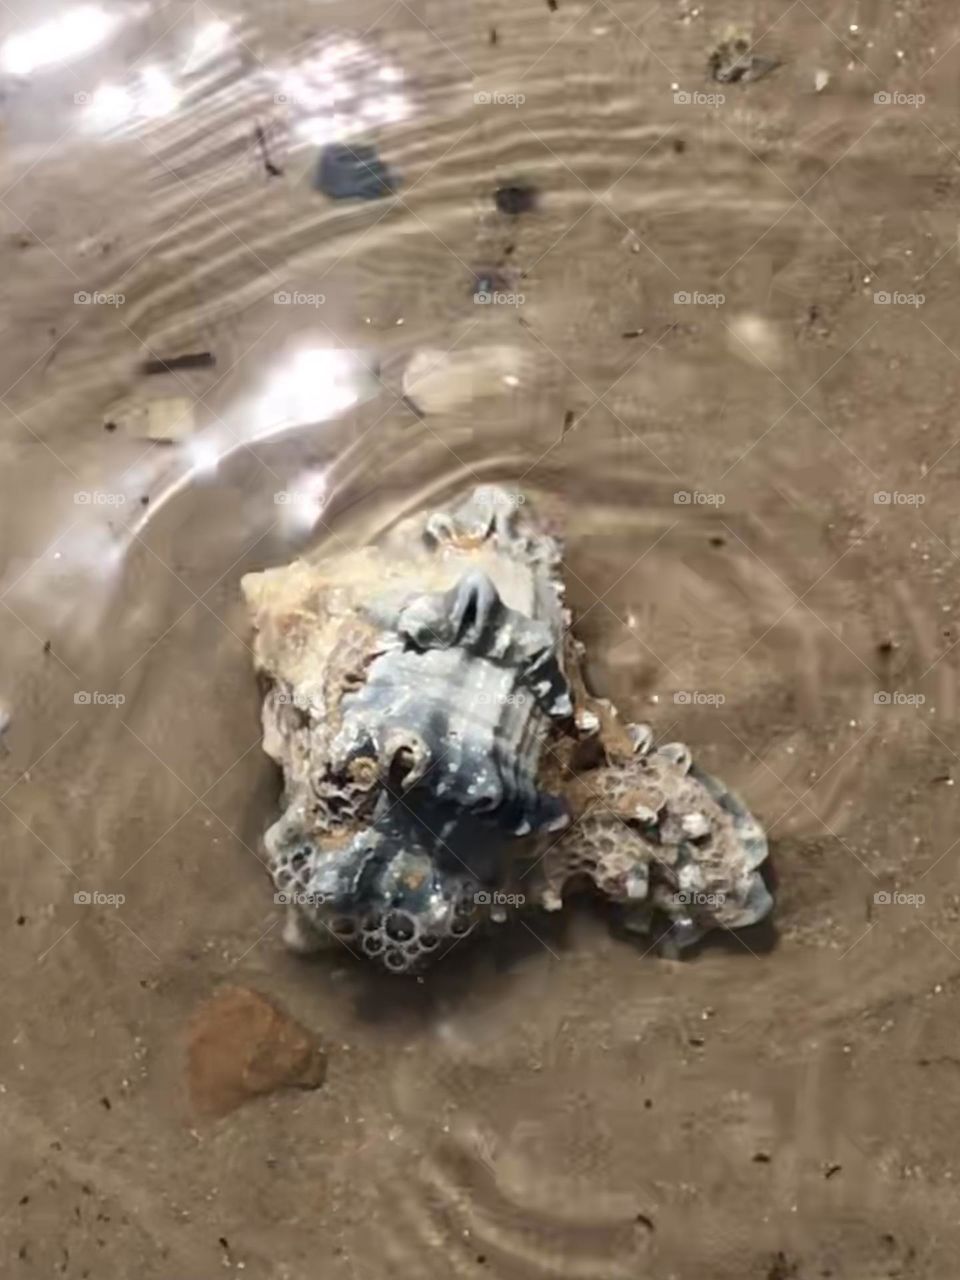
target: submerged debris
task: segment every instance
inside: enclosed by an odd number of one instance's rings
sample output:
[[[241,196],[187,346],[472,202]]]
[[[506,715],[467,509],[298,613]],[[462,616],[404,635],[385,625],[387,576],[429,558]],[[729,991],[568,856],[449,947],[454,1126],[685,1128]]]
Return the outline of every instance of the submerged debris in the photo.
[[[322,149],[314,178],[314,187],[330,197],[336,199],[374,199],[392,194],[398,184],[395,176],[380,158],[376,149],[373,145],[332,143]]]
[[[141,366],[141,372],[148,375],[160,374],[184,370],[206,369],[215,367],[216,359],[212,352],[193,352],[167,358],[152,358],[143,362]]]
[[[560,908],[569,882],[585,877],[622,909],[628,928],[645,932],[663,920],[676,947],[692,943],[713,927],[737,928],[763,919],[773,904],[758,869],[768,853],[762,829],[732,793],[693,764],[688,748],[678,743],[656,746],[649,726],[621,724],[611,703],[587,695],[581,672],[585,649],[571,637],[561,572],[561,546],[529,515],[524,495],[482,485],[458,506],[405,521],[380,545],[246,576],[242,585],[254,622],[256,664],[268,685],[263,707],[264,749],[284,769],[283,813],[264,838],[278,901],[287,907],[286,942],[297,950],[312,950],[335,938],[397,972],[410,971],[463,938],[481,923],[505,919],[507,907]]]
[[[260,153],[261,161],[265,173],[268,178],[283,176],[283,170],[272,159],[266,132],[261,124],[257,123],[255,127],[255,139]]]
[[[780,60],[766,57],[753,53],[749,41],[741,36],[723,42],[711,53],[708,66],[713,79],[722,83],[748,83],[758,80],[782,65]]]
[[[137,438],[148,439],[161,443],[177,442],[190,438],[196,431],[196,402],[186,396],[131,396],[110,406],[103,428],[111,432],[121,428],[125,434]]]

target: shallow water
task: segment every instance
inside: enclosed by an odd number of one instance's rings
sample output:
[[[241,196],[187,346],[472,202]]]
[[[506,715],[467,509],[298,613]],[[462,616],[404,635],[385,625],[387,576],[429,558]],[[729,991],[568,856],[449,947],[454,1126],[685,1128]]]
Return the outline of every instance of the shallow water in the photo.
[[[631,1277],[952,1276],[958,899],[955,887],[957,444],[957,23],[947,6],[921,3],[521,3],[127,5],[97,50],[43,69],[56,35],[5,50],[1,276],[2,701],[12,718],[0,767],[7,917],[0,1109],[10,1137],[0,1229],[20,1275],[184,1277],[240,1269],[250,1278]],[[776,930],[725,938],[678,965],[614,936],[594,903],[459,951],[419,982],[388,981],[343,956],[306,962],[286,954],[257,846],[279,784],[259,745],[258,698],[238,581],[244,572],[368,540],[405,514],[483,480],[516,485],[566,539],[566,576],[595,687],[739,790],[770,831],[779,890]],[[270,993],[328,1042],[331,1075],[322,1091],[261,1100],[215,1124],[196,1125],[183,1090],[183,1031],[195,1005],[226,980]],[[402,183],[389,200],[331,202],[310,187],[318,143],[373,140]],[[121,400],[133,394],[191,398],[197,427],[182,445],[161,446],[126,430]],[[718,86],[705,77],[706,56],[733,24],[784,65],[756,84]],[[514,218],[496,210],[493,190],[512,181],[536,185],[538,208]],[[148,377],[141,360],[212,351],[216,367]],[[40,5],[0,23],[2,40],[63,12]],[[121,907],[76,904],[77,892],[125,895]],[[476,303],[477,276],[511,299]],[[676,98],[724,92],[721,104]]]

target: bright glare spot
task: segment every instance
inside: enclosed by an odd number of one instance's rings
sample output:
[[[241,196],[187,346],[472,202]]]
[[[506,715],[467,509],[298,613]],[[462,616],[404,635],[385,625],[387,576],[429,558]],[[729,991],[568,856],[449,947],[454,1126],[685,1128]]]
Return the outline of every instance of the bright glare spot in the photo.
[[[185,450],[190,463],[192,472],[196,474],[211,474],[215,472],[220,459],[220,451],[212,438],[191,440],[185,445]]]
[[[351,60],[358,59],[364,52],[363,48],[356,41],[348,40],[339,43],[325,50],[321,57],[322,62],[332,65],[338,65]]]
[[[180,103],[181,96],[171,78],[158,65],[142,69],[134,86],[102,85],[93,94],[86,114],[95,128],[105,131],[118,128],[136,120],[157,119],[175,112]]]
[[[346,137],[350,130],[348,118],[337,115],[325,118],[321,117],[312,117],[299,121],[296,126],[296,133],[310,144],[319,146]]]
[[[136,103],[134,97],[126,87],[112,85],[105,85],[98,88],[92,97],[89,110],[91,118],[98,127],[105,129],[115,128],[125,123],[136,113]]]
[[[169,76],[159,67],[147,67],[141,72],[137,106],[139,114],[149,118],[159,118],[175,111],[180,104],[180,95]]]
[[[352,352],[336,349],[310,349],[299,352],[287,366],[276,371],[259,406],[258,434],[262,435],[331,417],[350,408],[359,401],[359,382],[361,371]]]
[[[311,61],[304,64],[301,69],[287,71],[281,81],[281,91],[294,105],[303,110],[319,110],[331,108],[345,94],[345,86],[326,71],[319,68],[316,61]]]
[[[231,28],[229,22],[217,20],[208,23],[197,32],[184,64],[183,71],[187,74],[197,71],[222,53],[231,43]]]
[[[375,127],[406,120],[412,109],[403,91],[404,72],[395,66],[381,63],[373,54],[355,41],[343,41],[297,63],[269,72],[277,91],[275,97],[276,104],[287,109],[294,135],[300,145],[322,146],[333,141],[340,141]]]
[[[286,523],[294,525],[299,529],[308,530],[312,529],[322,514],[326,502],[327,492],[327,478],[324,472],[312,470],[302,474],[283,495],[276,496],[278,503],[286,513]]]
[[[408,115],[408,107],[404,98],[396,94],[391,94],[380,98],[374,98],[363,107],[362,113],[365,118],[386,123],[398,122]]]
[[[120,19],[96,5],[83,5],[72,9],[30,31],[8,38],[0,48],[0,69],[14,75],[26,76],[37,70],[86,54],[103,42],[113,32]]]

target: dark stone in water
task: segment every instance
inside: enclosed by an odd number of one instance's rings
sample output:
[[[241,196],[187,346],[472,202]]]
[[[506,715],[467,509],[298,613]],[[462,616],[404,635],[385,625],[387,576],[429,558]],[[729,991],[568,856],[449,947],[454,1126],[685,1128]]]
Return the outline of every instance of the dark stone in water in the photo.
[[[486,294],[490,294],[496,291],[500,282],[498,277],[494,273],[481,271],[475,274],[473,292],[474,296]]]
[[[357,144],[352,146],[335,142],[323,148],[314,177],[314,188],[335,199],[375,199],[391,194],[397,185],[396,178],[381,159],[374,146]]]
[[[517,183],[503,186],[498,188],[495,193],[495,201],[497,209],[502,213],[513,216],[533,211],[537,204],[537,190],[531,186]]]
[[[228,986],[220,989],[197,1010],[190,1023],[187,1045],[187,1081],[191,1100],[196,1111],[211,1116],[223,1116],[250,1099],[285,1088],[317,1089],[325,1082],[326,1058],[314,1034],[261,994],[248,988]]]
[[[750,43],[743,37],[721,43],[710,56],[709,69],[713,79],[721,83],[747,83],[758,80],[771,72],[781,65],[780,60],[768,58],[752,53]]]
[[[491,295],[498,293],[507,293],[512,291],[512,281],[507,275],[494,268],[479,268],[474,271],[473,295],[474,299],[482,302],[489,301]]]

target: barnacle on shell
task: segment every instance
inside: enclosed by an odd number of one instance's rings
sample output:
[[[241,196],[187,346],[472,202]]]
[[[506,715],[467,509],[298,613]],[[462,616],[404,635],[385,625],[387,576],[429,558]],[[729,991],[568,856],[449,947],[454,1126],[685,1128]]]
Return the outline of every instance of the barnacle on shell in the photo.
[[[525,892],[507,900],[556,909],[570,880],[584,875],[643,926],[654,907],[669,918],[678,940],[689,941],[711,927],[739,927],[764,917],[772,903],[758,869],[767,852],[762,829],[729,791],[695,767],[682,744],[655,747],[649,726],[621,726],[611,705],[587,696],[580,671],[583,647],[570,636],[559,544],[535,522],[521,496],[483,485],[456,507],[404,522],[381,546],[250,575],[242,582],[256,632],[256,663],[272,689],[263,706],[264,748],[284,770],[283,813],[263,837],[274,884],[289,913],[284,937],[296,949],[311,949],[333,937],[398,974],[419,967],[466,936],[482,920],[504,918],[499,902],[523,866]],[[310,713],[290,716],[290,702]]]

